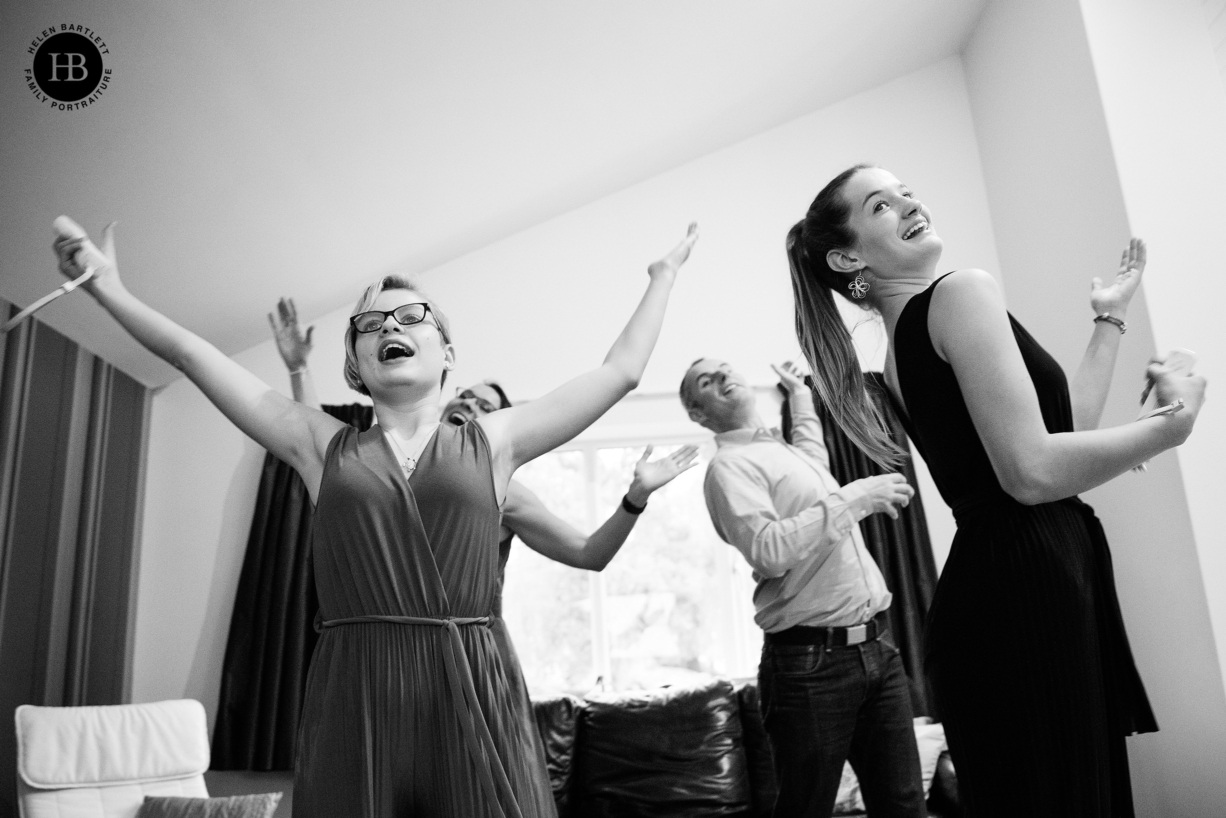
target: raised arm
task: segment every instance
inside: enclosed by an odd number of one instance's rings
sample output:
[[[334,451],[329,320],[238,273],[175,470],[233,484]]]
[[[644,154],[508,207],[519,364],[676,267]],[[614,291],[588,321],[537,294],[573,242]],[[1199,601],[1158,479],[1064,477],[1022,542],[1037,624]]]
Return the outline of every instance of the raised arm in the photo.
[[[813,391],[805,382],[806,372],[792,362],[786,362],[780,366],[770,365],[780,379],[780,384],[788,392],[788,404],[792,421],[792,444],[817,460],[826,468],[830,467],[829,453],[825,443],[823,427],[815,409]]]
[[[609,518],[590,536],[586,536],[548,510],[535,494],[515,480],[510,480],[503,508],[503,522],[531,548],[544,556],[571,567],[595,571],[603,570],[620,549],[637,522],[639,515],[628,511],[620,504]],[[645,507],[652,493],[694,465],[698,447],[689,445],[655,461],[648,460],[652,447],[648,445],[635,467],[634,476],[626,495],[629,502],[639,508]]]
[[[288,371],[294,400],[314,409],[321,408],[309,366],[309,356],[313,347],[313,325],[303,332],[297,318],[296,308],[292,299],[282,298],[278,302],[276,315],[269,312],[268,316],[278,351]]]
[[[938,354],[952,366],[977,431],[1003,489],[1020,502],[1030,504],[1055,501],[1098,486],[1164,450],[1183,443],[1191,430],[1203,399],[1205,379],[1194,376],[1173,378],[1151,368],[1162,404],[1184,399],[1185,410],[1108,429],[1050,434],[1044,424],[1035,390],[1014,338],[1000,290],[989,274],[978,270],[963,270],[945,277],[933,293],[929,316],[929,331]]]
[[[1123,253],[1119,270],[1111,283],[1106,285],[1096,276],[1091,282],[1091,306],[1096,316],[1107,316],[1120,322],[1116,324],[1109,320],[1096,320],[1090,342],[1084,357],[1069,386],[1075,431],[1097,429],[1109,390],[1129,304],[1140,283],[1146,262],[1146,247],[1142,240],[1133,238]]]
[[[327,442],[343,424],[327,415],[295,403],[268,386],[204,340],[149,307],[127,291],[118,275],[112,225],[104,231],[103,250],[99,251],[86,239],[62,236],[54,243],[62,272],[72,278],[82,273],[83,256],[99,264],[99,272],[86,287],[98,303],[143,346],[181,371],[241,430],[296,469],[305,481],[313,501],[317,494]]]
[[[478,419],[494,448],[496,469],[504,482],[521,465],[565,443],[589,426],[638,384],[660,332],[670,292],[678,270],[687,258],[698,234],[696,224],[691,224],[686,237],[667,256],[649,266],[649,284],[641,301],[600,367],[576,378],[531,403],[506,409]]]

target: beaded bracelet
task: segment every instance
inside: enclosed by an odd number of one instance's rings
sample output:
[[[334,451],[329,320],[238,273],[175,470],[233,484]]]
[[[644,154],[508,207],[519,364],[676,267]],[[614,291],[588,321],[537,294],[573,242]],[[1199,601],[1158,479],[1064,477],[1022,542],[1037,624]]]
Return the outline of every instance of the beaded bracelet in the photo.
[[[1096,322],[1104,322],[1112,324],[1117,327],[1122,335],[1127,332],[1127,326],[1126,322],[1107,313],[1103,313],[1095,316],[1093,320]]]

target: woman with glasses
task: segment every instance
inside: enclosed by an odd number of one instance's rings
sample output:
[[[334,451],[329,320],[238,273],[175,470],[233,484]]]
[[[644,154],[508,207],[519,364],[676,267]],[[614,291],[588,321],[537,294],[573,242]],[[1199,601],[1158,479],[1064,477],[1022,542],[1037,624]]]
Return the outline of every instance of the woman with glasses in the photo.
[[[315,505],[313,552],[322,632],[310,668],[300,728],[295,777],[296,814],[300,816],[509,816],[555,815],[548,777],[514,702],[489,620],[497,583],[499,508],[514,469],[577,435],[638,383],[658,335],[673,282],[698,235],[693,224],[685,239],[666,257],[650,266],[647,292],[600,367],[572,380],[530,404],[501,411],[462,426],[438,423],[439,392],[455,359],[444,314],[405,279],[388,275],[365,290],[346,331],[346,381],[371,399],[379,425],[363,432],[279,394],[212,346],[145,305],[124,288],[115,263],[113,231],[106,229],[101,252],[84,239],[63,235],[54,243],[62,271],[75,279],[86,261],[101,265],[88,290],[137,341],[185,373],[233,423],[299,472]]]
[[[502,612],[502,594],[512,541],[517,535],[529,547],[545,557],[574,568],[601,572],[623,546],[652,494],[696,463],[697,446],[687,445],[656,461],[647,460],[653,448],[649,445],[635,465],[631,483],[621,503],[598,529],[587,536],[550,511],[535,493],[513,478],[509,481],[503,504],[498,546],[498,580],[491,610],[493,618],[490,626],[499,649],[517,714],[526,722],[531,738],[537,738],[527,685]],[[319,409],[320,405],[309,367],[313,327],[301,329],[293,300],[282,298],[269,318],[278,351],[289,372],[294,400]],[[500,384],[489,380],[467,387],[457,387],[455,396],[442,408],[442,422],[459,426],[513,405]],[[534,741],[542,758],[545,749]]]

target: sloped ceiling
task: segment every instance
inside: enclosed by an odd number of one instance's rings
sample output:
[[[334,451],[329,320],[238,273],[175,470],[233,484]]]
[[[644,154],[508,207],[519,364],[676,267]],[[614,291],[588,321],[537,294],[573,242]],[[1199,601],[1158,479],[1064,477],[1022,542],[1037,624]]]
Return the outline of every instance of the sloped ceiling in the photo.
[[[711,0],[359,2],[59,3],[6,1],[0,14],[0,172],[0,297],[24,306],[59,283],[49,248],[51,220],[65,212],[96,234],[105,222],[118,219],[119,261],[130,290],[231,354],[268,338],[266,313],[280,295],[292,293],[306,318],[346,305],[372,276],[393,268],[420,272],[602,196],[959,51],[982,9],[981,0],[813,0],[794,2]],[[18,80],[30,62],[29,45],[42,29],[63,23],[83,23],[105,39],[113,80],[98,103],[79,111],[50,111]],[[177,374],[137,347],[84,296],[71,294],[39,316],[150,386],[164,385]]]

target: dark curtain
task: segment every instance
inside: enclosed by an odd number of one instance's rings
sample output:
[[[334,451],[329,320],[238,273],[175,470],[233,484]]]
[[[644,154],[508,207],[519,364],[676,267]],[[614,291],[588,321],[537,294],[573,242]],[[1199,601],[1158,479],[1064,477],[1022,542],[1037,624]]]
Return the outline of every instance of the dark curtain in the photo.
[[[894,599],[888,611],[891,634],[900,651],[910,684],[915,715],[936,716],[932,696],[923,671],[924,624],[935,590],[938,576],[913,463],[910,458],[900,470],[916,490],[914,498],[895,521],[885,514],[872,514],[860,523],[865,544],[880,568]],[[887,472],[869,458],[846,436],[814,393],[815,406],[822,423],[833,475],[840,484]],[[889,426],[894,441],[905,450],[909,450],[908,438],[886,392],[882,373],[865,372],[869,394]],[[785,399],[782,418],[784,438],[790,440],[791,425],[789,408]]]
[[[130,699],[132,634],[141,494],[150,392],[145,387],[35,318],[0,336],[0,695],[0,713],[9,718],[17,705],[69,706],[118,704]],[[0,816],[17,815],[15,788],[16,740],[11,726],[0,735],[0,768],[9,772],[0,779]],[[17,310],[0,300],[0,322]]]
[[[219,705],[212,746],[212,770],[293,770],[298,722],[309,663],[317,638],[313,625],[318,605],[313,578],[310,546],[313,510],[304,484],[294,470],[271,454],[266,454],[249,539],[237,591],[223,667]],[[373,414],[370,405],[322,406],[329,414],[362,430],[371,426]]]

